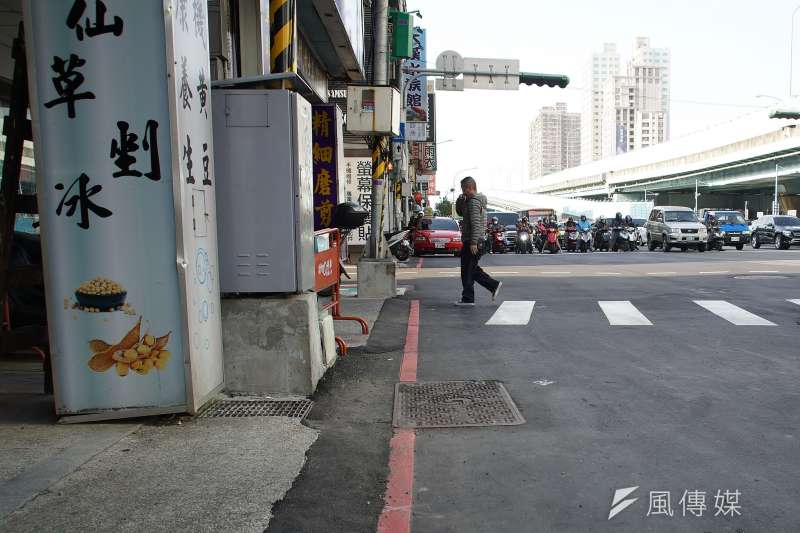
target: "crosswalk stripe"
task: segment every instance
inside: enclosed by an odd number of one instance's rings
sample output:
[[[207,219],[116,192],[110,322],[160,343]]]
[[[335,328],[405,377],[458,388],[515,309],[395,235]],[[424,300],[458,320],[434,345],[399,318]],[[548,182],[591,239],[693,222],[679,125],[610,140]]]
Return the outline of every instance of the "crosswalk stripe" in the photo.
[[[535,301],[504,301],[487,322],[486,325],[527,325],[531,318],[534,309]]]
[[[788,301],[797,305],[800,305],[800,299],[790,299],[786,301]]]
[[[611,326],[630,326],[653,325],[630,301],[598,301],[599,305],[605,314]]]
[[[726,301],[720,300],[694,300],[696,304],[735,325],[748,326],[776,326],[776,324],[741,308]]]

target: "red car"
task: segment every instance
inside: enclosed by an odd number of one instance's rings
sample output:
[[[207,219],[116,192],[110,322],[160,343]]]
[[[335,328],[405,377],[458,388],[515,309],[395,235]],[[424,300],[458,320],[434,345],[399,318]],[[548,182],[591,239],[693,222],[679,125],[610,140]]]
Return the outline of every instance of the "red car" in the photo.
[[[423,217],[418,222],[412,233],[412,237],[413,247],[415,255],[421,255],[425,253],[443,253],[455,255],[459,255],[462,248],[460,225],[453,219],[448,217]]]

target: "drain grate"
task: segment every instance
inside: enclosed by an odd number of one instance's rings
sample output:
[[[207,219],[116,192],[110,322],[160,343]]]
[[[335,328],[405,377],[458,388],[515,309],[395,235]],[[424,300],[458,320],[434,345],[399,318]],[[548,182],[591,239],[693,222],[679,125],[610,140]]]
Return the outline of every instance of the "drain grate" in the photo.
[[[226,400],[216,400],[198,416],[202,418],[239,417],[278,417],[305,418],[313,406],[313,402],[307,399],[287,400],[260,399],[256,400]]]
[[[433,382],[396,383],[393,423],[394,427],[403,428],[481,427],[524,424],[525,420],[502,383],[495,381],[443,381]]]

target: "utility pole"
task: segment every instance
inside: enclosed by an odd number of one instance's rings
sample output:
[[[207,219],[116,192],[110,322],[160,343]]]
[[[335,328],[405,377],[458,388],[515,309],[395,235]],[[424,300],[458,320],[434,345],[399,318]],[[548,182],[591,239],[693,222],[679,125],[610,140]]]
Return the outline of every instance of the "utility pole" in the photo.
[[[698,195],[699,197],[698,188],[698,181],[699,180],[695,179],[695,183],[694,204],[694,209],[696,215],[698,211]]]
[[[373,137],[372,156],[371,229],[369,244],[369,258],[377,259],[381,257],[380,246],[382,241],[384,198],[386,167],[385,155],[388,147],[388,138],[383,136]],[[389,9],[388,0],[375,0],[374,4],[375,12],[375,27],[373,71],[374,75],[373,85],[384,86],[388,84],[388,19]]]

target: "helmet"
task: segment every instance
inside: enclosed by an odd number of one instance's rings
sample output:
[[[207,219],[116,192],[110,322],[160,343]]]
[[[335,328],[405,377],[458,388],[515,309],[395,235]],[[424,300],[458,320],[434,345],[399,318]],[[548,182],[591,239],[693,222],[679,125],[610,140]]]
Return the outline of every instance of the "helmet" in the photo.
[[[524,216],[522,220],[527,223],[528,221],[529,223],[529,220],[527,216]]]
[[[626,215],[625,217],[625,221],[629,223],[633,222],[632,221],[632,217],[630,215]]]
[[[496,217],[492,217],[491,221],[492,221],[493,224],[497,224],[499,221],[500,220]]]
[[[616,219],[622,219],[622,214],[619,212],[617,212],[615,216]]]
[[[568,219],[568,222],[574,222],[573,217],[570,216]]]
[[[581,221],[586,221],[587,218],[585,214],[583,215],[581,215],[580,218]]]

